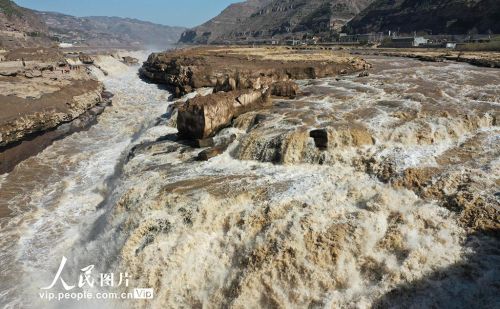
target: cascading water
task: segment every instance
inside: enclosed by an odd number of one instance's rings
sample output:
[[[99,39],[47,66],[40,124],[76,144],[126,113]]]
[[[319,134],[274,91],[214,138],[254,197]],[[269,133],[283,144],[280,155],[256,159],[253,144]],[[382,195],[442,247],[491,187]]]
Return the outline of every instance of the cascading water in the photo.
[[[99,116],[98,123],[86,131],[77,133],[56,142],[38,155],[23,162],[11,173],[3,176],[0,190],[0,206],[11,210],[10,216],[2,220],[0,243],[2,250],[0,259],[2,262],[0,271],[4,279],[0,282],[1,304],[15,307],[29,305],[38,294],[40,288],[50,283],[53,268],[57,268],[63,255],[68,255],[71,248],[77,244],[81,236],[106,209],[97,207],[109,193],[107,185],[122,157],[127,156],[127,151],[137,134],[154,123],[160,116],[166,112],[169,93],[153,85],[142,82],[137,75],[137,67],[128,67],[112,57],[101,56],[97,63],[110,74],[106,78],[99,70],[95,70],[96,75],[100,76],[108,90],[114,93],[113,106],[109,107]],[[89,258],[99,262],[102,258],[97,256]]]
[[[1,229],[2,275],[10,280],[1,282],[2,303],[13,305],[84,307],[88,305],[131,307],[335,308],[340,307],[464,305],[488,304],[495,300],[498,278],[497,239],[474,235],[456,211],[441,206],[436,192],[428,196],[410,187],[381,181],[385,174],[396,179],[410,168],[436,168],[449,174],[443,185],[449,192],[459,184],[457,165],[465,166],[471,175],[468,189],[485,201],[485,210],[495,206],[493,194],[498,187],[498,115],[500,96],[498,71],[454,63],[430,64],[403,59],[373,58],[375,69],[369,78],[350,77],[301,82],[304,98],[277,101],[271,108],[244,114],[215,138],[217,142],[235,134],[236,139],[223,154],[205,163],[193,160],[199,151],[175,140],[176,128],[165,126],[169,119],[153,124],[167,109],[167,92],[138,79],[134,68],[112,69],[110,57],[100,61],[111,74],[103,81],[115,95],[113,107],[106,110],[94,127],[61,140],[0,178],[1,200],[14,211]],[[154,300],[134,300],[49,302],[38,298],[39,288],[50,283],[63,255],[69,258],[66,278],[75,278],[86,265],[94,264],[99,272],[129,273],[132,288],[153,288]],[[328,148],[319,150],[309,131],[324,128]],[[452,157],[465,149],[479,149],[476,157]]]

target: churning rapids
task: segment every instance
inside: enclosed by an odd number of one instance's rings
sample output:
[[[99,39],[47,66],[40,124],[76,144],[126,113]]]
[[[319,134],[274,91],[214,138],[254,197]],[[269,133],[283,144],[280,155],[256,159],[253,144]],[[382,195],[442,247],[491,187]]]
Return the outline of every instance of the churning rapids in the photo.
[[[175,140],[175,111],[168,110],[168,91],[142,81],[137,77],[137,67],[126,67],[110,57],[100,57],[99,64],[111,74],[100,77],[114,96],[113,103],[90,129],[59,140],[43,152],[17,166],[13,172],[0,176],[0,207],[12,210],[10,216],[2,220],[0,233],[1,259],[0,305],[13,308],[30,307],[79,308],[97,304],[101,307],[292,308],[472,306],[491,307],[498,305],[500,266],[497,235],[484,232],[497,224],[487,220],[488,216],[499,219],[500,129],[498,123],[500,100],[500,71],[453,63],[427,63],[395,58],[368,58],[375,68],[369,77],[352,76],[300,82],[304,96],[294,100],[278,100],[268,109],[244,114],[216,136],[216,142],[235,139],[224,153],[204,163],[193,160],[200,151]],[[68,258],[62,276],[68,284],[76,284],[82,268],[95,264],[94,273],[130,274],[129,288],[154,288],[154,300],[46,301],[38,295],[53,280],[63,256]],[[410,170],[435,176],[436,182],[424,188],[402,176]],[[463,192],[484,203],[474,205],[465,216],[458,199]],[[319,147],[309,132],[326,127],[324,147]],[[87,292],[104,292],[106,288],[85,286]],[[451,196],[457,200],[454,208],[443,202]],[[484,207],[486,214],[473,212],[475,207]],[[59,281],[53,291],[63,290]]]

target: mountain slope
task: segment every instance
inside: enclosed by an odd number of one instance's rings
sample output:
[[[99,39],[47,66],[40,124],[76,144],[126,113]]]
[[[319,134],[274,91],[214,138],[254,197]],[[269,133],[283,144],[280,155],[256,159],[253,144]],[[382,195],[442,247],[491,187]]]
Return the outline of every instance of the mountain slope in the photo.
[[[185,28],[161,25],[134,19],[114,17],[87,17],[81,18],[58,13],[46,12],[40,12],[20,7],[10,0],[0,0],[0,48],[9,49],[24,47],[44,46],[55,45],[58,41],[62,42],[75,43],[82,46],[99,47],[133,47],[164,48],[177,42]]]
[[[144,46],[166,47],[177,42],[185,28],[166,26],[138,20],[134,19],[114,17],[85,17],[81,18],[57,13],[47,12],[38,13],[48,26],[51,34],[60,38],[61,40],[71,42],[78,42],[85,45],[94,46],[129,46],[133,45]]]
[[[344,24],[351,19],[369,4],[372,0],[335,0],[331,1],[319,0],[275,0],[250,17],[239,29],[254,36],[266,36],[281,35],[291,33],[316,33],[329,30]]]
[[[232,4],[225,9],[217,16],[205,23],[197,27],[190,29],[183,33],[180,39],[180,42],[185,43],[192,43],[205,44],[224,36],[234,31],[238,27],[240,23],[248,18],[262,7],[271,2],[273,0],[249,0],[244,2]]]
[[[369,5],[374,0],[275,0],[259,1],[251,0],[245,2],[232,5],[212,20],[183,34],[180,42],[189,43],[210,43],[231,40],[245,39],[249,37],[260,38],[268,38],[278,36],[282,37],[307,33],[316,33],[338,29]],[[232,13],[237,11],[239,14]]]
[[[347,25],[346,30],[352,33],[362,33],[386,31],[390,30],[411,33],[415,31],[426,31],[435,34],[454,34],[477,33],[500,33],[500,1],[496,0],[376,0],[360,14]]]
[[[51,43],[51,42],[47,34],[48,32],[45,24],[34,11],[17,6],[13,1],[7,0],[0,0],[0,47],[4,48],[25,47],[37,45],[46,45]]]

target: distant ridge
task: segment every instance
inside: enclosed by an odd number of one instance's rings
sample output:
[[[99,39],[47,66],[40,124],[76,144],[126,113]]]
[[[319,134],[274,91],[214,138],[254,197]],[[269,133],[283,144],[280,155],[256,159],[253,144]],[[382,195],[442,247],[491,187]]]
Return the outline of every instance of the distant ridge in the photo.
[[[232,4],[220,14],[209,21],[182,34],[180,42],[196,44],[225,43],[274,38],[300,39],[306,34],[330,39],[333,34],[343,32],[360,34],[374,32],[398,31],[402,33],[425,32],[431,34],[453,34],[500,33],[500,0],[250,0],[240,3]]]
[[[369,5],[373,0],[265,0],[251,0],[231,5],[219,15],[202,25],[186,31],[182,36],[180,42],[201,44],[212,43],[222,43],[226,41],[244,40],[248,38],[261,39],[276,37],[284,38],[307,33],[318,33],[339,30],[347,22]]]
[[[434,34],[451,34],[500,33],[500,0],[494,0],[380,0],[376,0],[347,25],[346,30],[351,33],[362,33],[388,31],[388,30],[410,33],[421,31]]]
[[[58,37],[69,42],[76,41],[86,45],[97,46],[103,46],[110,45],[114,46],[127,45],[134,45],[164,47],[174,44],[178,41],[185,28],[166,26],[130,18],[96,16],[86,17],[76,17],[59,13],[47,12],[40,12],[38,13],[47,25],[52,36]]]
[[[239,3],[231,4],[218,15],[205,23],[197,27],[185,31],[180,38],[180,43],[188,43],[205,44],[213,42],[233,32],[240,27],[242,22],[248,18],[262,7],[272,2],[272,0],[250,0]]]
[[[78,17],[52,12],[40,12],[20,7],[10,0],[0,0],[0,48],[12,48],[55,45],[61,42],[68,43],[75,43],[80,46],[101,47],[128,47],[165,48],[176,43],[185,29],[181,27],[172,27],[129,18],[111,17]]]
[[[250,0],[244,2],[231,5],[219,15],[202,25],[186,31],[182,36],[180,42],[201,44],[212,43],[220,43],[226,41],[242,40],[249,38],[292,37],[296,35],[327,32],[340,29],[347,22],[369,5],[374,0],[259,0]]]

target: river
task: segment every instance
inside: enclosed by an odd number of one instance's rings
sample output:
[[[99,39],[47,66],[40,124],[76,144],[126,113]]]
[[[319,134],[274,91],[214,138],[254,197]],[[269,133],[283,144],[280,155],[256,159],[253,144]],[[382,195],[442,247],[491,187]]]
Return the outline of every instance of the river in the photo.
[[[0,176],[0,208],[10,208],[12,214],[1,221],[0,239],[1,255],[0,305],[11,307],[83,307],[93,305],[104,307],[287,307],[369,307],[384,298],[386,302],[408,300],[397,295],[385,297],[389,291],[417,282],[424,286],[433,280],[426,278],[441,269],[445,277],[428,299],[417,293],[413,305],[454,303],[456,294],[466,290],[476,290],[459,301],[468,305],[482,289],[493,288],[492,292],[483,293],[484,302],[494,300],[498,271],[482,275],[485,268],[498,266],[498,256],[486,251],[483,264],[470,266],[482,280],[478,288],[461,271],[447,272],[453,265],[466,264],[470,256],[479,253],[469,244],[470,234],[463,226],[457,213],[439,205],[437,199],[424,199],[413,191],[384,182],[374,170],[389,162],[395,175],[409,168],[441,167],[452,175],[458,170],[456,164],[444,163],[454,149],[473,139],[480,141],[480,160],[471,159],[464,164],[480,179],[470,185],[484,186],[478,194],[485,194],[488,202],[498,188],[499,126],[492,120],[500,105],[500,76],[496,70],[455,63],[425,63],[407,59],[371,57],[374,69],[368,78],[354,76],[299,82],[306,96],[293,100],[282,100],[271,109],[259,112],[258,122],[252,113],[239,118],[234,127],[223,130],[216,139],[236,137],[225,153],[207,162],[193,161],[198,150],[176,142],[171,136],[177,131],[168,125],[168,92],[157,85],[142,82],[137,75],[137,67],[126,67],[110,57],[102,57],[98,62],[110,75],[99,75],[108,90],[115,94],[113,105],[100,115],[95,126],[57,141],[39,154],[18,165],[13,172]],[[152,288],[155,292],[154,300],[75,300],[49,301],[40,297],[41,288],[50,286],[64,256],[68,259],[62,275],[69,284],[75,285],[83,267],[94,265],[94,273],[114,273],[116,277],[126,274],[132,288]],[[317,151],[307,129],[331,125],[338,133],[348,127],[349,138],[339,133],[337,145],[327,151]],[[97,286],[83,286],[83,292],[100,291]],[[453,291],[450,285],[455,279],[463,283]],[[368,173],[365,164],[371,160],[377,162]],[[53,291],[64,292],[59,281]],[[490,240],[481,238],[481,243],[491,245]]]
[[[0,208],[8,207],[12,212],[11,216],[2,220],[0,243],[2,249],[0,258],[2,278],[0,285],[2,300],[15,307],[29,304],[29,291],[35,291],[46,284],[36,278],[46,278],[54,263],[58,264],[62,256],[79,240],[82,230],[94,223],[104,209],[98,207],[109,193],[107,186],[115,173],[119,162],[143,130],[153,125],[158,118],[167,111],[169,93],[152,84],[143,83],[137,76],[137,67],[129,67],[110,57],[102,57],[99,64],[111,74],[107,78],[96,69],[95,74],[100,77],[108,90],[115,94],[112,106],[99,116],[98,123],[86,131],[77,133],[56,142],[38,155],[29,159],[18,165],[14,171],[1,177]]]

